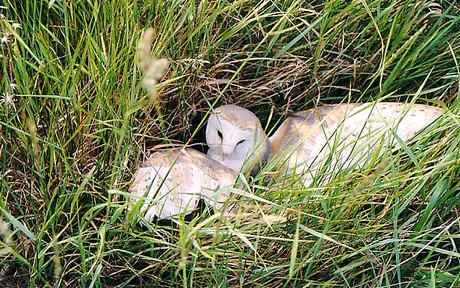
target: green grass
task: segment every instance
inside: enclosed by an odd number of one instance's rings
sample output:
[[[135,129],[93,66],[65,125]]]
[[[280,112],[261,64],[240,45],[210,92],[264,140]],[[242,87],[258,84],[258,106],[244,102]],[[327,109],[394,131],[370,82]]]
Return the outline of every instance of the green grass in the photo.
[[[173,286],[206,287],[264,286],[279,287],[307,286],[334,287],[458,287],[460,283],[460,198],[458,180],[460,176],[459,61],[460,49],[460,4],[455,1],[309,1],[200,1],[6,1],[0,6],[0,64],[0,172],[0,282],[13,286],[140,286],[167,287]],[[125,197],[134,171],[148,149],[157,144],[184,142],[203,143],[203,120],[212,105],[235,103],[255,111],[269,132],[291,112],[325,103],[371,101],[384,98],[390,101],[417,101],[450,107],[446,115],[400,149],[372,158],[361,169],[337,171],[328,185],[299,189],[294,178],[274,183],[269,166],[236,190],[242,210],[231,222],[216,215],[203,214],[191,221],[178,220],[176,224],[150,224],[143,228],[127,222]],[[142,87],[137,50],[142,31],[153,26],[152,57],[169,59],[169,69],[158,86],[158,101],[152,101]]]

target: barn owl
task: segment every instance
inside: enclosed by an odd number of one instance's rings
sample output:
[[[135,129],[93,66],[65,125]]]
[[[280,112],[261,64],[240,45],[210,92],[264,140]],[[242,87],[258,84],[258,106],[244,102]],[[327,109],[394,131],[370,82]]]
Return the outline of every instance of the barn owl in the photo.
[[[363,156],[372,151],[385,134],[395,133],[403,141],[407,140],[434,120],[443,113],[443,109],[419,104],[393,103],[380,102],[376,103],[347,104],[329,105],[300,112],[285,120],[274,134],[269,139],[265,134],[257,117],[251,112],[243,108],[233,105],[220,106],[209,119],[206,131],[206,137],[209,147],[208,156],[235,170],[240,170],[244,163],[249,163],[248,168],[268,159],[278,158],[277,161],[284,162],[284,168],[304,173],[304,185],[309,186],[316,171],[313,167],[319,167],[333,151],[333,163],[343,167],[362,160]]]
[[[369,147],[373,142],[368,140],[371,136],[378,140],[391,130],[403,140],[407,140],[443,113],[442,109],[425,105],[381,102],[377,103],[329,105],[300,112],[285,120],[271,138],[267,138],[257,117],[250,111],[235,105],[226,105],[215,109],[209,118],[206,129],[206,140],[209,146],[207,155],[193,149],[173,149],[156,152],[136,171],[131,189],[131,203],[138,203],[147,220],[158,218],[173,218],[179,214],[188,214],[194,210],[201,199],[220,210],[228,195],[228,188],[234,185],[239,172],[253,172],[269,160],[278,158],[279,162],[284,162],[287,170],[295,168],[297,172],[308,172],[302,174],[305,187],[310,184],[316,170],[329,155],[333,152],[337,164],[346,165],[360,160],[365,153],[376,147]]]
[[[215,109],[209,118],[206,129],[206,141],[209,148],[207,153],[209,157],[236,171],[249,171],[259,166],[268,159],[270,150],[270,144],[256,115],[248,110],[235,105],[226,105]],[[243,164],[246,169],[243,170]]]
[[[130,189],[132,204],[139,203],[141,212],[145,215],[146,220],[151,221],[156,218],[174,218],[183,213],[184,215],[194,212],[201,198],[208,204],[220,209],[228,196],[226,189],[234,185],[237,175],[235,171],[210,158],[205,154],[190,148],[182,149],[173,149],[155,152],[141,166],[135,173],[133,183]]]

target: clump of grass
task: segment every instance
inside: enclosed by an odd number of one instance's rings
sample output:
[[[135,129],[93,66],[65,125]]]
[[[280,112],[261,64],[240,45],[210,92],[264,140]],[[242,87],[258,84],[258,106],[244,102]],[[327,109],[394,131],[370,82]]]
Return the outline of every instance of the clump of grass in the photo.
[[[157,1],[143,3],[123,0],[98,5],[87,2],[43,1],[6,1],[0,8],[0,66],[0,134],[0,220],[8,224],[8,234],[1,234],[0,277],[4,283],[40,286],[292,286],[311,285],[327,287],[433,286],[454,287],[459,283],[458,220],[459,139],[458,98],[460,37],[458,33],[460,7],[456,2],[412,1],[329,2],[269,1],[255,3],[215,1]],[[213,105],[235,103],[255,111],[269,132],[290,112],[324,103],[377,100],[383,97],[390,101],[417,100],[450,107],[445,116],[399,150],[385,152],[357,170],[337,171],[328,184],[320,187],[297,188],[294,177],[278,185],[265,172],[247,180],[235,192],[242,210],[229,222],[218,215],[205,213],[190,221],[177,220],[172,226],[154,222],[143,228],[126,223],[124,194],[137,164],[154,144],[178,142],[202,143],[204,117]],[[139,40],[146,27],[153,27],[152,58],[167,58],[170,62],[168,70],[157,86],[158,102],[151,102],[147,91],[142,90],[137,49]]]

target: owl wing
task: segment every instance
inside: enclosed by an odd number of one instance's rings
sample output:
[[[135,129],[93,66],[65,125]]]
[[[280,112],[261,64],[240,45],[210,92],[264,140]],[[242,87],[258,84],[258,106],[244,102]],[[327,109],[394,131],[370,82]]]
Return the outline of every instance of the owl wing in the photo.
[[[227,187],[233,186],[237,176],[236,172],[226,167],[202,153],[193,149],[187,149],[172,149],[153,153],[148,160],[146,160],[136,172],[134,176],[134,180],[130,190],[132,194],[131,199],[132,204],[143,200],[141,211],[145,211],[145,218],[149,220],[153,220],[155,216],[159,218],[169,218],[181,213],[187,214],[193,211],[197,206],[200,199],[204,199],[207,203],[220,209],[225,200],[226,193],[216,193],[217,190]]]
[[[344,104],[340,105],[327,105],[299,112],[288,118],[283,122],[275,133],[269,138],[271,145],[271,158],[275,157],[290,158],[288,166],[291,167],[296,163],[314,156],[318,154],[327,141],[329,135],[333,133],[337,128],[337,124],[341,119],[345,119],[348,111],[353,108],[356,104]]]
[[[380,102],[376,104],[372,103],[348,104],[328,105],[299,112],[287,119],[270,139],[272,150],[271,155],[280,159],[287,158],[283,163],[284,167],[288,169],[296,169],[296,173],[304,173],[305,185],[309,185],[311,178],[315,172],[313,167],[321,166],[334,151],[332,158],[328,160],[332,162],[332,167],[347,165],[362,160],[364,153],[373,153],[373,145],[386,133],[392,128],[401,139],[406,140],[425,127],[442,114],[444,110],[440,108],[417,104],[395,103]]]
[[[324,137],[327,143],[326,156],[333,152],[333,164],[337,163],[339,168],[348,167],[352,164],[360,166],[376,153],[381,153],[381,148],[392,147],[399,147],[398,140],[395,136],[404,141],[407,141],[445,112],[443,109],[420,104],[380,102],[378,103],[366,103],[344,106],[345,112],[339,112],[332,122],[326,122],[328,127],[324,127]],[[340,109],[344,105],[338,105]]]
[[[419,104],[402,103],[380,102],[381,103],[374,104],[368,103],[367,105],[361,104],[362,109],[357,108],[356,114],[349,119],[347,125],[355,127],[364,127],[369,131],[392,128],[397,135],[403,140],[407,140],[414,136],[418,132],[427,126],[444,113],[442,108]]]

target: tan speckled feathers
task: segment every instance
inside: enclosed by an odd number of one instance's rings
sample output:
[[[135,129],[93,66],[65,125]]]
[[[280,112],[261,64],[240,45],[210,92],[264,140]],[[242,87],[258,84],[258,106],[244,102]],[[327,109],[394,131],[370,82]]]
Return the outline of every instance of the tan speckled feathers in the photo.
[[[248,110],[239,106],[235,105],[225,105],[219,107],[215,109],[214,113],[219,114],[223,118],[232,123],[241,129],[254,129],[254,125],[255,125],[261,128],[260,122],[258,118],[252,113]],[[225,109],[225,113],[221,113],[223,109]]]
[[[133,195],[131,198],[131,202],[143,201],[141,211],[145,211],[145,218],[148,220],[153,220],[155,216],[159,218],[167,218],[175,216],[180,213],[188,214],[196,208],[200,199],[218,208],[222,207],[225,197],[225,193],[216,193],[217,190],[232,186],[236,179],[237,173],[208,157],[204,154],[193,149],[173,149],[165,151],[154,152],[149,159],[145,161],[135,174],[133,183],[130,190]]]
[[[315,143],[318,137],[322,138],[322,134],[330,135],[336,131],[339,127],[345,127],[350,131],[358,131],[364,128],[371,130],[376,130],[391,126],[398,126],[398,133],[405,139],[409,138],[429,124],[445,112],[441,108],[418,104],[392,103],[382,102],[376,104],[368,103],[327,105],[296,113],[291,117],[285,120],[279,128],[270,139],[272,151],[272,155],[286,147],[292,145],[302,139],[305,146]],[[350,132],[342,137],[352,136]]]
[[[372,143],[376,143],[384,135],[392,136],[392,130],[405,142],[416,133],[428,125],[439,116],[444,113],[444,109],[418,104],[392,103],[381,102],[377,103],[349,104],[329,105],[300,112],[287,119],[270,139],[272,151],[272,157],[286,153],[283,157],[289,157],[287,164],[288,168],[296,167],[305,170],[311,170],[314,163],[317,167],[331,152],[335,153],[333,161],[342,165],[347,165],[359,160],[365,153],[372,152]]]

